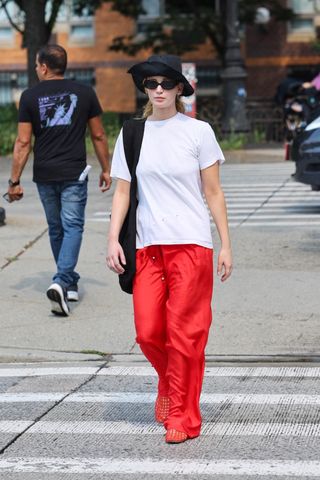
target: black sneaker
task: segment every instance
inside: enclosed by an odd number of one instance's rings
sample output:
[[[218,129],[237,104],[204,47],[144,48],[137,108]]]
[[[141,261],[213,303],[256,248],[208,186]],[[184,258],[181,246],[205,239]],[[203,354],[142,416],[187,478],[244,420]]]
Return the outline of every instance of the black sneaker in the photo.
[[[77,285],[72,285],[68,287],[67,288],[67,300],[75,302],[79,300],[78,287]]]
[[[63,288],[57,283],[51,284],[46,293],[48,298],[51,302],[51,312],[56,315],[61,316],[68,316],[70,312],[65,294]]]

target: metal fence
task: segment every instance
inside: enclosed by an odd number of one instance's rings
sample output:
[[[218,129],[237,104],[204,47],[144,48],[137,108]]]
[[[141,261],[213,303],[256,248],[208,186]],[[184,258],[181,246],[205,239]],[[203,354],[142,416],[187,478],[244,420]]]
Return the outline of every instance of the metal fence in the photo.
[[[250,132],[248,132],[248,140],[254,143],[260,143],[264,142],[268,143],[279,142],[283,141],[284,124],[282,108],[276,105],[274,101],[267,99],[248,99],[247,104],[247,115],[250,122]],[[222,99],[211,97],[199,97],[197,100],[197,117],[210,123],[217,132],[222,136],[221,125],[223,106]]]

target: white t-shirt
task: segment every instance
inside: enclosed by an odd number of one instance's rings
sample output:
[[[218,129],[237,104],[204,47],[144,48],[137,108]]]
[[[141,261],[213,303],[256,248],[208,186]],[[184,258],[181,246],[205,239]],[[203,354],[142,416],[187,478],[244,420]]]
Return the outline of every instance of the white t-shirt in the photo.
[[[212,248],[212,239],[209,214],[204,202],[201,182],[200,171],[212,165],[216,162],[224,163],[224,156],[215,138],[214,132],[209,124],[203,121],[193,119],[179,112],[167,120],[156,121],[146,120],[145,128],[138,165],[136,171],[138,188],[137,194],[139,203],[137,209],[137,248],[142,248],[149,245],[180,244],[197,244],[205,247]],[[130,181],[131,177],[127,164],[124,151],[122,130],[116,142],[112,161],[111,176]]]

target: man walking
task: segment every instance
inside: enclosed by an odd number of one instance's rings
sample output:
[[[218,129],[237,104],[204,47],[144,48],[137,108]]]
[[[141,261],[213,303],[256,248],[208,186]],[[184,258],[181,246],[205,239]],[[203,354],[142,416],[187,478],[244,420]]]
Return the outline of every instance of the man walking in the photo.
[[[67,53],[60,45],[47,45],[40,49],[36,58],[36,70],[40,83],[22,93],[19,108],[18,133],[14,148],[12,168],[8,191],[10,201],[20,200],[24,193],[19,181],[31,149],[31,138],[33,133],[35,139],[33,149],[34,154],[33,179],[37,186],[40,198],[44,208],[48,224],[51,248],[57,267],[57,271],[47,291],[47,296],[51,302],[53,314],[69,316],[68,300],[78,301],[78,283],[80,276],[75,270],[78,259],[83,234],[85,209],[87,198],[87,174],[89,169],[86,163],[85,135],[88,124],[95,151],[102,169],[99,181],[101,192],[108,190],[111,185],[107,138],[102,125],[101,116],[102,110],[93,88],[63,78],[67,63]]]

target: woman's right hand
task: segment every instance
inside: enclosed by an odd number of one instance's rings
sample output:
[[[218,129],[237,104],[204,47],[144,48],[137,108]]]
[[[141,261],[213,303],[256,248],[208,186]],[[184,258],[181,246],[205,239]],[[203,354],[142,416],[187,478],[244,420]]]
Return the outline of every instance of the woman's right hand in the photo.
[[[122,265],[126,265],[126,261],[124,253],[122,248],[118,240],[116,240],[110,239],[108,243],[108,247],[106,260],[108,268],[114,272],[118,274],[122,274],[125,270]]]

